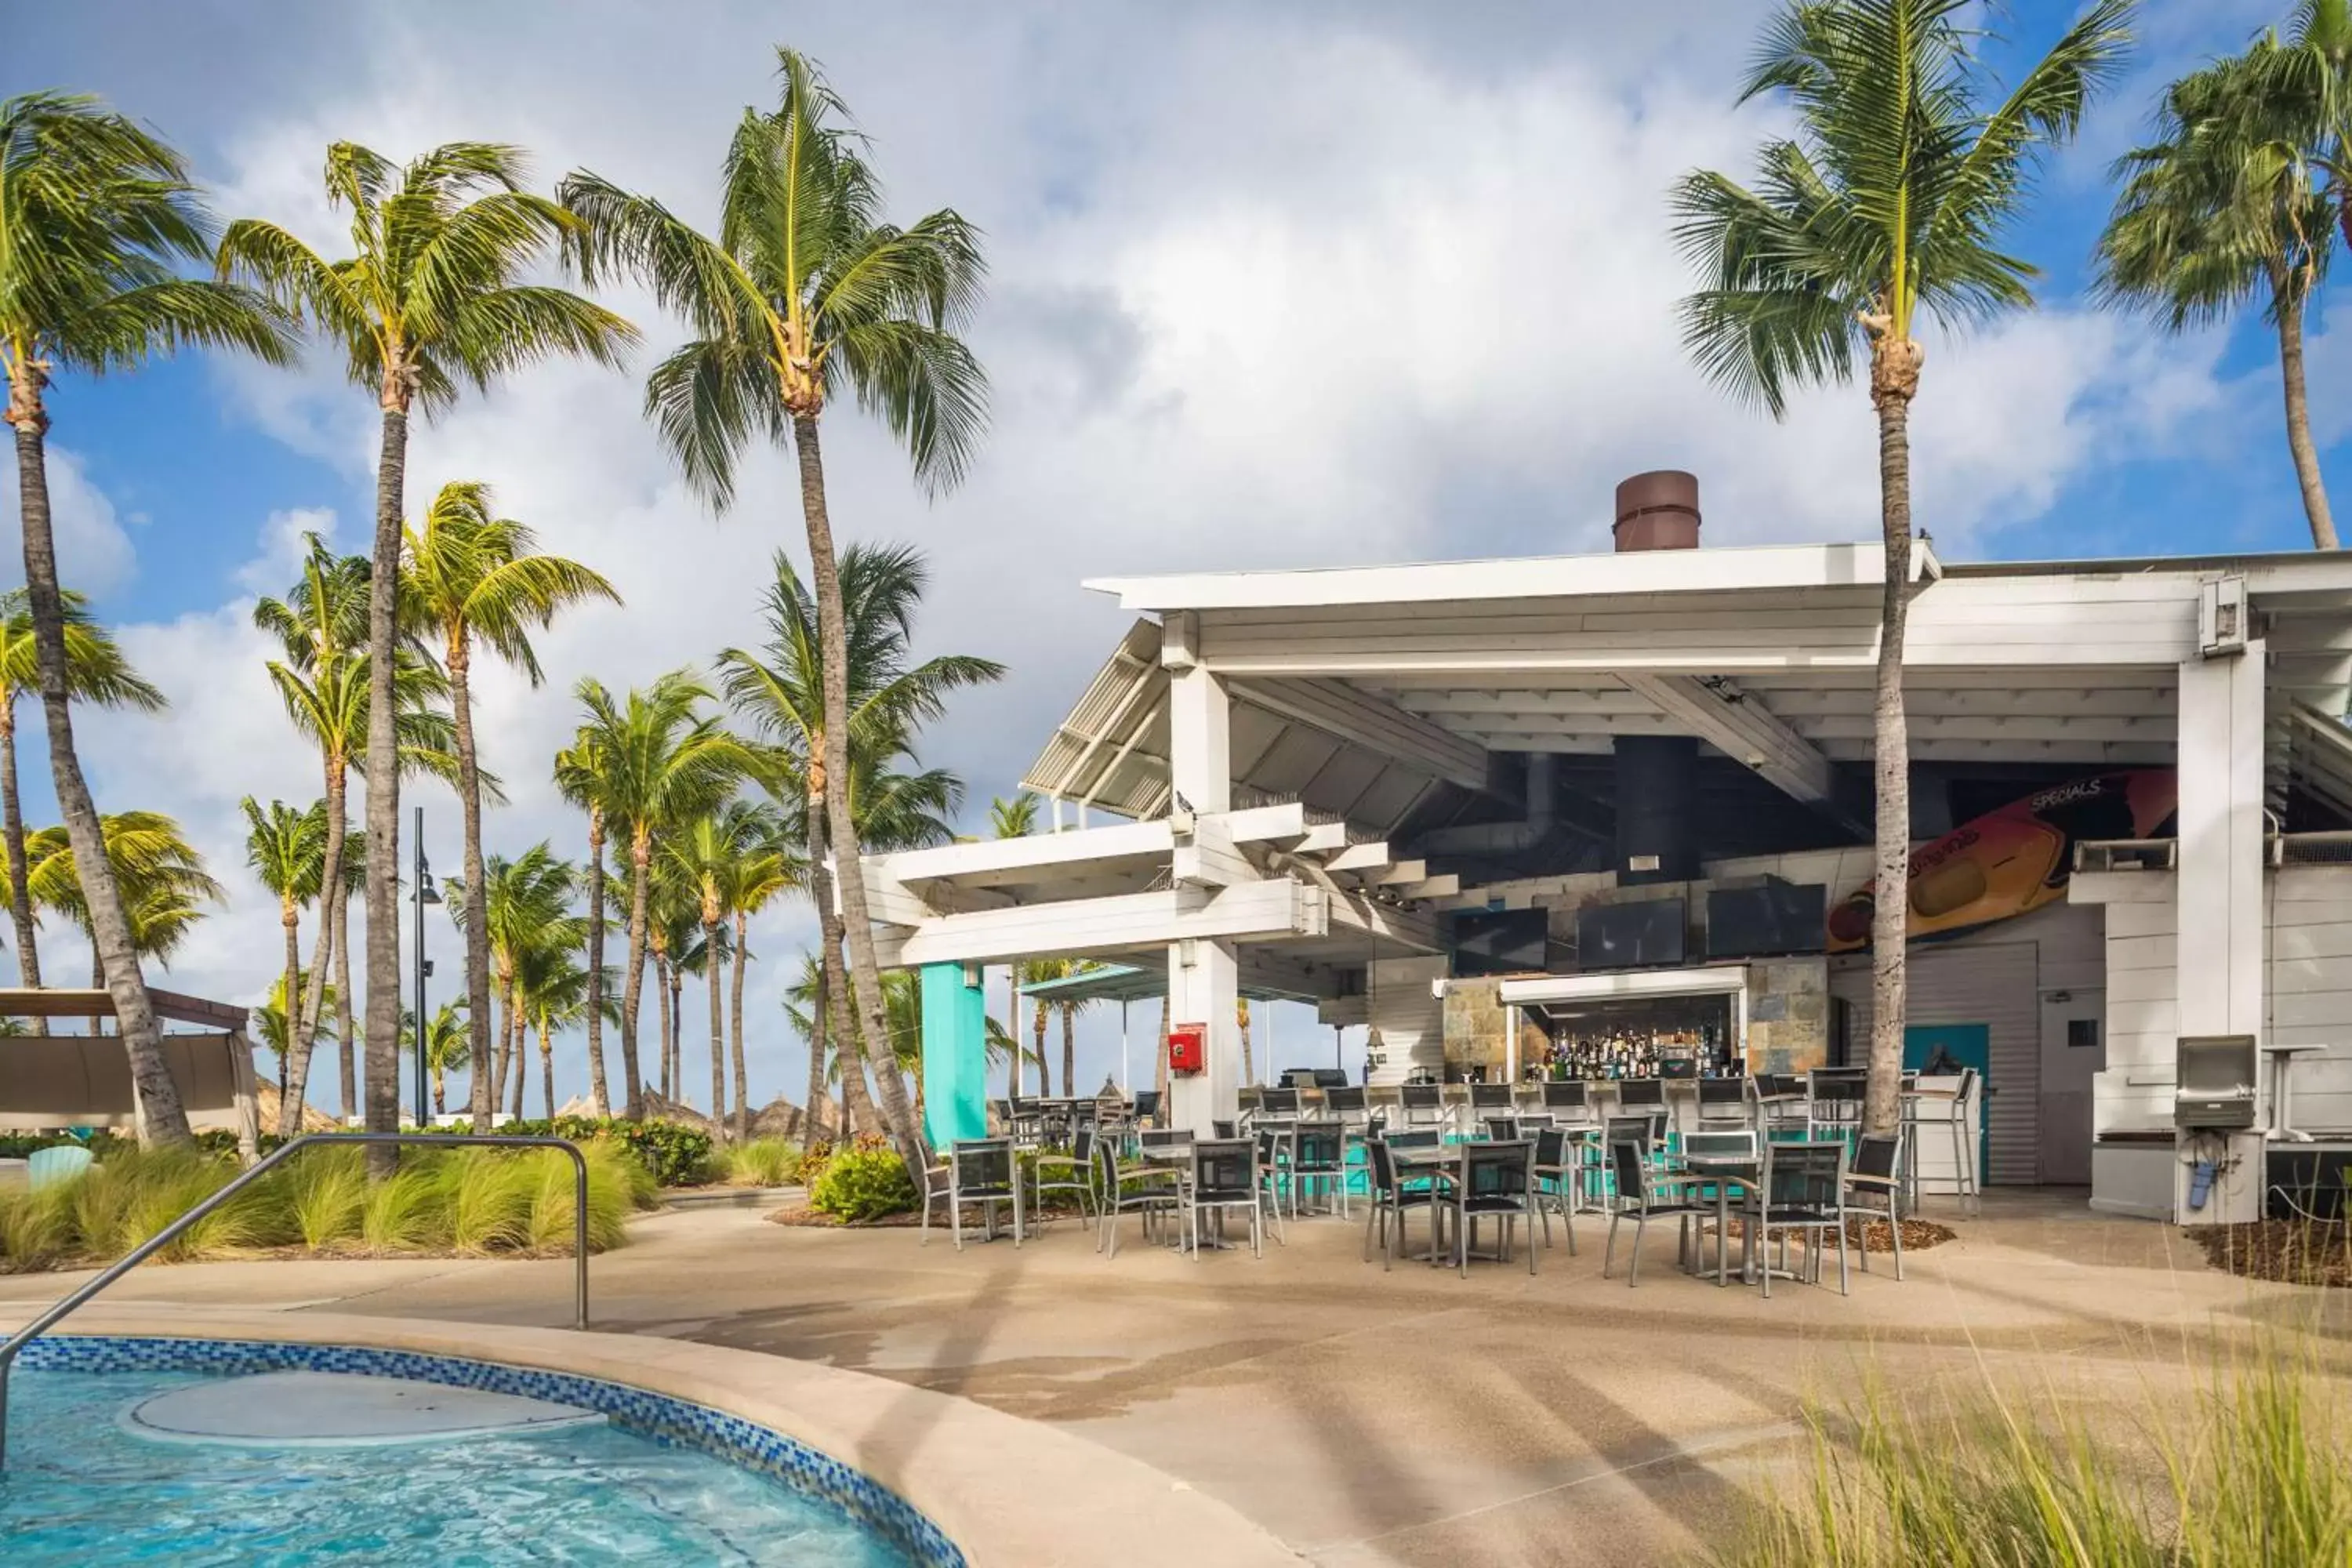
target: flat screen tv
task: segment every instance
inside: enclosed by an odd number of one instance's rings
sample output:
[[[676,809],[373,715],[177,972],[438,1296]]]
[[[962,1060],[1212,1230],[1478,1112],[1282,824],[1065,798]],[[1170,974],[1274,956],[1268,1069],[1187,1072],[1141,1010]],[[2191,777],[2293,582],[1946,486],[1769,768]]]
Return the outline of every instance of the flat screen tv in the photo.
[[[1481,974],[1543,973],[1547,971],[1548,914],[1544,909],[1463,911],[1454,917],[1453,927],[1453,974],[1457,977]]]
[[[1579,965],[1584,972],[1679,964],[1685,957],[1685,902],[1680,898],[1586,906],[1578,912]]]
[[[1826,888],[1820,884],[1796,884],[1774,879],[1757,886],[1710,889],[1707,897],[1707,951],[1715,958],[1755,957],[1822,952],[1826,943]]]

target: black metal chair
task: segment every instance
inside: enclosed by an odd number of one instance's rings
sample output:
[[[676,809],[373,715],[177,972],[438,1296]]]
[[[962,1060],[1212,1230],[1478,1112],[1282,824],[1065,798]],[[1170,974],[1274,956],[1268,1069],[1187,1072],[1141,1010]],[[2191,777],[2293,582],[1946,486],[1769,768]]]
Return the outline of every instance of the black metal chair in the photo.
[[[1092,1152],[1097,1141],[1093,1122],[1082,1120],[1076,1126],[1068,1151],[1048,1150],[1035,1154],[1032,1173],[1032,1193],[1038,1215],[1042,1215],[1047,1193],[1065,1192],[1076,1194],[1082,1220],[1091,1226],[1097,1215]]]
[[[1760,1189],[1744,1213],[1759,1245],[1762,1296],[1769,1300],[1772,1273],[1769,1247],[1775,1233],[1780,1237],[1782,1263],[1786,1263],[1788,1237],[1800,1233],[1807,1238],[1808,1276],[1817,1283],[1825,1235],[1833,1231],[1837,1238],[1842,1294],[1850,1293],[1843,1202],[1848,1149],[1843,1139],[1804,1143],[1764,1144]]]
[[[1250,1139],[1197,1141],[1193,1145],[1192,1176],[1182,1191],[1182,1207],[1188,1249],[1197,1259],[1202,1215],[1205,1210],[1221,1214],[1239,1209],[1248,1212],[1254,1257],[1262,1257],[1263,1211],[1257,1179],[1256,1147]]]
[[[1484,1118],[1492,1115],[1508,1115],[1515,1110],[1515,1087],[1507,1083],[1494,1084],[1479,1082],[1468,1085],[1470,1108],[1475,1117]]]
[[[1300,1113],[1300,1091],[1295,1088],[1267,1088],[1263,1090],[1259,1110],[1264,1116],[1295,1118]]]
[[[1696,1082],[1696,1115],[1700,1123],[1745,1127],[1752,1124],[1754,1119],[1748,1079],[1702,1079]]]
[[[1557,1211],[1562,1219],[1571,1257],[1578,1251],[1572,1219],[1580,1205],[1584,1165],[1579,1148],[1565,1130],[1549,1126],[1535,1132],[1532,1173],[1536,1205],[1542,1223],[1546,1246],[1550,1244],[1549,1214]]]
[[[1493,1217],[1501,1226],[1496,1259],[1507,1261],[1518,1222],[1526,1220],[1532,1233],[1537,1215],[1532,1171],[1533,1149],[1525,1142],[1472,1143],[1462,1148],[1462,1163],[1440,1189],[1439,1203],[1452,1209],[1454,1218],[1454,1247],[1457,1270],[1465,1277],[1478,1220]],[[1537,1273],[1537,1248],[1531,1233],[1527,1249],[1529,1275]]]
[[[1275,1237],[1287,1244],[1282,1231],[1282,1212],[1289,1162],[1287,1158],[1292,1140],[1289,1127],[1259,1126],[1249,1137],[1255,1150],[1255,1171],[1259,1192],[1272,1220]],[[1289,1188],[1294,1215],[1296,1211],[1296,1185]]]
[[[1141,1215],[1146,1239],[1150,1240],[1153,1222],[1177,1214],[1181,1210],[1183,1173],[1173,1167],[1147,1165],[1122,1170],[1110,1142],[1097,1142],[1094,1153],[1097,1180],[1100,1194],[1096,1247],[1108,1258],[1115,1258],[1118,1242],[1118,1221],[1125,1213]]]
[[[1510,1142],[1521,1141],[1522,1136],[1521,1119],[1515,1115],[1490,1115],[1484,1118],[1482,1129],[1485,1141],[1492,1142]]]
[[[1191,1128],[1146,1128],[1139,1132],[1139,1146],[1145,1149],[1171,1147],[1193,1142],[1194,1135]]]
[[[1666,1103],[1663,1079],[1628,1079],[1618,1080],[1616,1085],[1620,1111],[1623,1114],[1631,1114],[1637,1110],[1649,1111],[1663,1110]]]
[[[1905,1100],[1904,1123],[1914,1131],[1912,1152],[1916,1161],[1918,1145],[1916,1133],[1925,1129],[1948,1132],[1953,1164],[1952,1185],[1955,1200],[1965,1215],[1973,1205],[1976,1213],[1981,1214],[1981,1201],[1976,1158],[1976,1140],[1969,1135],[1969,1115],[1979,1093],[1980,1080],[1974,1067],[1963,1068],[1957,1089],[1952,1095],[1909,1093]],[[1909,1174],[1916,1200],[1920,1180],[1916,1168]]]
[[[1567,1121],[1591,1121],[1593,1114],[1589,1085],[1581,1080],[1548,1080],[1542,1086],[1541,1100],[1544,1108]]]
[[[1401,1085],[1400,1100],[1404,1123],[1408,1128],[1442,1127],[1446,1114],[1441,1085],[1423,1083]]]
[[[958,1251],[963,1249],[961,1210],[976,1204],[982,1210],[982,1224],[987,1240],[996,1239],[995,1210],[997,1204],[1010,1205],[1013,1219],[1013,1237],[1016,1250],[1023,1240],[1024,1215],[1013,1142],[1009,1139],[960,1140],[951,1146],[948,1161],[927,1173],[925,1204],[919,1245],[927,1244],[933,1204],[943,1200],[947,1204],[950,1231]],[[945,1178],[935,1188],[932,1178],[936,1175]]]
[[[1884,1215],[1891,1233],[1895,1279],[1904,1279],[1900,1208],[1903,1139],[1898,1135],[1864,1135],[1856,1142],[1844,1179],[1843,1206],[1848,1214]],[[1870,1251],[1865,1235],[1860,1252],[1864,1271],[1870,1271]]]
[[[1247,1121],[1260,1110],[1265,1091],[1261,1086],[1245,1085],[1239,1088],[1236,1092],[1236,1121]]]
[[[1867,1079],[1866,1068],[1815,1068],[1806,1077],[1811,1118],[1816,1135],[1825,1127],[1847,1132],[1860,1124]]]
[[[1382,1140],[1392,1149],[1434,1148],[1441,1146],[1444,1141],[1443,1131],[1433,1128],[1409,1128],[1387,1131]]]
[[[1213,1137],[1216,1139],[1229,1141],[1241,1136],[1238,1121],[1213,1119],[1212,1123]]]
[[[1320,1187],[1328,1206],[1344,1218],[1348,1215],[1348,1130],[1338,1121],[1300,1121],[1291,1129],[1289,1148],[1292,1214],[1297,1215],[1308,1183]]]
[[[1674,1218],[1677,1221],[1677,1263],[1687,1264],[1691,1220],[1712,1211],[1690,1200],[1685,1181],[1654,1174],[1643,1144],[1633,1138],[1612,1139],[1607,1151],[1615,1185],[1608,1239],[1604,1251],[1603,1279],[1609,1278],[1613,1265],[1613,1247],[1620,1223],[1631,1216],[1635,1226],[1629,1271],[1629,1288],[1637,1286],[1640,1252],[1647,1224],[1654,1219]]]
[[[1435,1186],[1427,1177],[1402,1177],[1388,1141],[1375,1139],[1366,1148],[1370,1186],[1370,1212],[1368,1215],[1363,1251],[1364,1261],[1369,1262],[1376,1228],[1379,1234],[1385,1272],[1390,1270],[1402,1247],[1406,1215],[1416,1208],[1432,1214],[1432,1253],[1436,1248]]]

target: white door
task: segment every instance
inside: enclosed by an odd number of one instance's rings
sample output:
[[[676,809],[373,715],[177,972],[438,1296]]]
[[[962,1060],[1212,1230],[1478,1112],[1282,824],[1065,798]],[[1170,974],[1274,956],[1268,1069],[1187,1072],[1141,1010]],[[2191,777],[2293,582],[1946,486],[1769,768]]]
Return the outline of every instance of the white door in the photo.
[[[2081,989],[2044,993],[2042,998],[2042,1067],[2039,1158],[2040,1182],[2048,1184],[2087,1185],[2091,1180],[2093,1078],[2104,1068],[2105,1056],[2104,991]]]

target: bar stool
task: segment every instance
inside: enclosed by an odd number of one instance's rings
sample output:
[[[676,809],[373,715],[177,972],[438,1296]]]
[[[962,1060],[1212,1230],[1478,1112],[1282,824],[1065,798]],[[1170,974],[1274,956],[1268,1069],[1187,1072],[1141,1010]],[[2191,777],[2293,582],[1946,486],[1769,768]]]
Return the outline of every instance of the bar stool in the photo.
[[[1980,1081],[1974,1067],[1962,1069],[1958,1086],[1949,1095],[1910,1088],[1905,1095],[1903,1124],[1910,1135],[1911,1158],[1907,1180],[1915,1209],[1919,1190],[1916,1152],[1920,1134],[1942,1128],[1948,1131],[1952,1152],[1954,1195],[1964,1212],[1982,1213],[1975,1155],[1975,1140],[1969,1135],[1969,1112],[1977,1100]]]

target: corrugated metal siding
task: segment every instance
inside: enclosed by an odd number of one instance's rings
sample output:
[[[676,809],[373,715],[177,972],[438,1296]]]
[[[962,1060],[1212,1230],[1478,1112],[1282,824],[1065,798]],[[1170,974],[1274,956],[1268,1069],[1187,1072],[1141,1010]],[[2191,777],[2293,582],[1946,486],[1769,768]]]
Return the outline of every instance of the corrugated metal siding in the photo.
[[[1908,1022],[1916,1026],[1982,1024],[1989,1028],[1990,1085],[2000,1091],[1986,1101],[1989,1148],[1986,1175],[1991,1184],[2032,1184],[2039,1176],[2039,1109],[2041,1069],[2038,942],[2025,940],[1914,949],[1908,966]],[[1866,1049],[1872,1017],[1870,974],[1866,962],[1832,970],[1832,991],[1852,1008],[1852,1038],[1857,1055]]]

